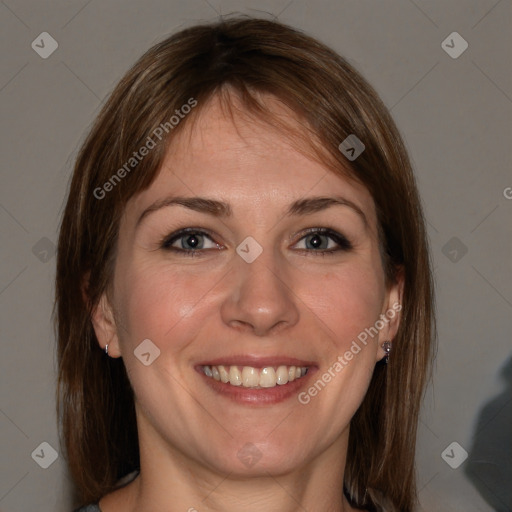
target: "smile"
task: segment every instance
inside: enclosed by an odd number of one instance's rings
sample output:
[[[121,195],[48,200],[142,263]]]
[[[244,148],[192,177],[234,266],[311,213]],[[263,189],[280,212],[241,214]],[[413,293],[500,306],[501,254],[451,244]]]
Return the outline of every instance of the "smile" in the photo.
[[[262,368],[258,368],[249,366],[225,365],[205,365],[200,367],[206,376],[220,382],[234,386],[256,389],[271,388],[289,383],[306,375],[309,367],[305,366],[288,366],[284,365],[276,366],[267,366]]]

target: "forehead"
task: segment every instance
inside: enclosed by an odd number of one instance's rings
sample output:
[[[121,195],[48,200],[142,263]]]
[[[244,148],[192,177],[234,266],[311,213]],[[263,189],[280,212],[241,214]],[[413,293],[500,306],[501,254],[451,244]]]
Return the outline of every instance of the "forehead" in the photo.
[[[272,114],[272,119],[265,118],[264,114],[251,112],[235,99],[228,105],[216,95],[205,104],[172,140],[159,172],[150,187],[130,200],[130,210],[141,211],[151,202],[172,194],[191,196],[206,196],[223,200],[233,204],[233,212],[247,210],[252,206],[268,207],[288,204],[297,199],[308,196],[343,195],[358,202],[372,223],[375,217],[375,210],[372,197],[364,186],[345,176],[335,173],[319,160],[312,150],[313,145],[308,140],[309,132],[302,121],[278,100],[270,95],[264,98],[265,108]]]

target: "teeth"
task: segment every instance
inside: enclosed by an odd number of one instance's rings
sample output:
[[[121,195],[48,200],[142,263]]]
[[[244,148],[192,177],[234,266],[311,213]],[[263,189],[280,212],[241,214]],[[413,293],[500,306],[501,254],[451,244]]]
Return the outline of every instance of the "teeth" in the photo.
[[[229,372],[229,383],[232,385],[236,386],[240,386],[242,383],[242,377],[241,373],[238,368],[239,367],[233,366],[231,366]]]
[[[286,384],[306,375],[308,368],[282,365],[277,367],[270,367],[258,368],[246,366],[243,367],[219,365],[220,366],[203,366],[202,368],[205,375],[218,381],[236,386],[240,386],[248,388],[269,388]]]
[[[277,382],[276,374],[275,370],[271,367],[267,367],[260,370],[260,375],[259,386],[262,387],[267,388],[276,386]]]
[[[244,387],[255,387],[259,385],[260,376],[258,370],[252,367],[244,367],[242,371],[242,379]]]
[[[223,383],[228,383],[229,381],[229,374],[225,368],[225,367],[221,365],[217,367],[220,375],[220,378]],[[206,373],[205,371],[206,375],[209,375]],[[204,367],[207,368],[209,367]]]
[[[288,383],[288,368],[285,366],[279,366],[276,372],[276,376],[277,384],[282,385]]]

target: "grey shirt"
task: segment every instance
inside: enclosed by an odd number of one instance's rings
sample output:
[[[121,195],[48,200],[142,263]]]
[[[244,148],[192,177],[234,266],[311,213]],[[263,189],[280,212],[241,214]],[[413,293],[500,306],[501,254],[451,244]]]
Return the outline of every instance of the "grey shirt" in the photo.
[[[99,508],[98,504],[89,504],[89,505],[82,507],[74,511],[75,512],[101,512],[100,508]]]

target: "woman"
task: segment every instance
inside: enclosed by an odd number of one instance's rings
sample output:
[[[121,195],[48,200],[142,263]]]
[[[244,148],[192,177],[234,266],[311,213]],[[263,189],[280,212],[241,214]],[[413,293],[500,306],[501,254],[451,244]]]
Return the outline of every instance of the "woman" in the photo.
[[[374,90],[345,60],[319,42],[279,23],[241,18],[186,29],[151,48],[122,79],[103,108],[78,156],[60,231],[55,298],[59,369],[58,411],[68,463],[85,510],[122,511],[306,510],[311,511],[411,511],[416,503],[414,453],[419,408],[433,353],[432,287],[423,215],[409,160],[394,122]]]

